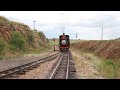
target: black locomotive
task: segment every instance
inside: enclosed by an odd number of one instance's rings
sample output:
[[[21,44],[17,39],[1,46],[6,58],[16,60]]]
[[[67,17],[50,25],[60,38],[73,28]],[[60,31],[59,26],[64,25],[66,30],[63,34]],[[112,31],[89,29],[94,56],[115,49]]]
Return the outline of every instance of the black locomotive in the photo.
[[[67,52],[69,50],[70,46],[70,44],[69,35],[65,35],[64,32],[62,36],[61,34],[59,37],[59,48],[61,52]]]

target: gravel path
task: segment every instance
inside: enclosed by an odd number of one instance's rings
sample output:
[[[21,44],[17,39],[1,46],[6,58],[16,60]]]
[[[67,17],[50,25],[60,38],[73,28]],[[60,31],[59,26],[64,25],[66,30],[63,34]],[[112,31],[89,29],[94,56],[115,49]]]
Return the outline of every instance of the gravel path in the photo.
[[[49,51],[51,52],[47,52],[38,54],[29,54],[24,56],[24,57],[16,59],[6,60],[0,60],[0,71],[1,71],[11,68],[24,64],[34,61],[35,61],[46,56],[47,55],[51,55],[56,53],[57,52],[59,51]]]
[[[75,63],[76,71],[78,72],[76,72],[78,80],[79,79],[104,79],[104,78],[100,76],[97,70],[93,64],[91,64],[91,61],[79,52],[75,51],[72,51],[73,57],[73,59]]]

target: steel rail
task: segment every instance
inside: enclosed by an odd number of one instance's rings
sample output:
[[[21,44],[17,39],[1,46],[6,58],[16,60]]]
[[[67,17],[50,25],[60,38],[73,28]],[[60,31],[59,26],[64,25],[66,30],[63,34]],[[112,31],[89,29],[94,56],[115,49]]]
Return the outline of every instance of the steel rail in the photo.
[[[68,53],[67,52],[68,56],[67,62],[68,60],[67,65],[67,70],[66,75],[66,79],[68,79],[69,69],[69,60],[70,62],[69,58],[70,60],[69,56],[69,52]]]
[[[59,60],[57,63],[57,64],[54,69],[50,77],[48,78],[50,79],[54,79],[54,77],[58,69],[59,68],[64,56],[63,55],[65,54],[62,53],[61,57],[57,60]],[[67,68],[65,75],[65,79],[68,79],[69,75],[69,58],[70,60],[69,52],[67,52],[67,64],[66,68]]]
[[[24,71],[26,69],[31,68],[41,63],[52,59],[58,56],[58,54],[59,54],[61,53],[57,53],[55,54],[54,54],[50,56],[45,57],[35,61],[22,65],[9,69],[5,70],[0,72],[0,79],[4,78],[13,74],[20,72],[20,71]]]
[[[49,78],[50,79],[52,79],[54,77],[55,73],[57,70],[57,69],[59,66],[63,57],[63,55],[62,53],[59,59],[58,58],[59,61],[56,66],[51,75]]]

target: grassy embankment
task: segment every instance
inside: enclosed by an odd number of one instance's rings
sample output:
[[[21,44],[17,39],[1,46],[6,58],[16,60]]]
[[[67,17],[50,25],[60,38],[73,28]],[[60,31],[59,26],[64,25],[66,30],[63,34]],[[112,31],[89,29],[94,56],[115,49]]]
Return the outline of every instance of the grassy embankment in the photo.
[[[80,53],[81,51],[83,55],[90,60],[91,60],[91,64],[92,62],[98,70],[101,75],[102,76],[107,78],[114,79],[120,78],[120,55],[119,57],[120,53],[119,51],[120,49],[120,44],[119,44],[120,42],[117,40],[118,41],[114,40],[108,40],[110,41],[106,40],[108,41],[85,41],[72,44],[71,47],[72,50],[76,50]]]

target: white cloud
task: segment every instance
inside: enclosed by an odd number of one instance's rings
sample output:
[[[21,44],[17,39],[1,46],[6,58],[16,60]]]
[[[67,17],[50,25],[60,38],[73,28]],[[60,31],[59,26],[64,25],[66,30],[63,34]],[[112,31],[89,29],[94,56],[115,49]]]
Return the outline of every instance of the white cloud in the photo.
[[[21,22],[27,24],[29,27],[33,29],[33,23],[34,19],[36,22],[36,29],[43,31],[48,38],[52,38],[57,37],[55,38],[59,37],[60,33],[61,35],[63,30],[63,26],[65,26],[65,30],[64,30],[66,34],[69,34],[71,38],[76,38],[75,35],[77,32],[78,34],[78,38],[83,39],[101,39],[101,24],[103,24],[104,28],[104,39],[111,39],[115,38],[120,37],[120,11],[0,11],[0,15],[4,16],[12,20]]]

